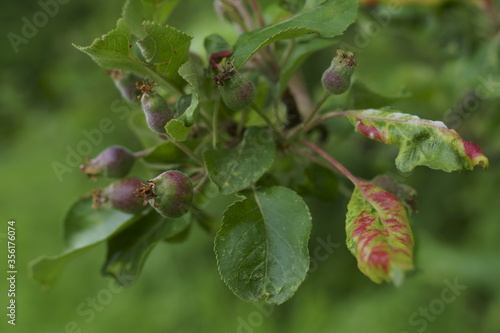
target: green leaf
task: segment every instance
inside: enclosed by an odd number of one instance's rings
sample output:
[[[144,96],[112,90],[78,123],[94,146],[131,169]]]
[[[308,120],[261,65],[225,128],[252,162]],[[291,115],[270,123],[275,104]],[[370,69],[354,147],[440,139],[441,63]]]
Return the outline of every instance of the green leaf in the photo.
[[[310,213],[306,204],[296,193],[286,187],[277,186],[268,188],[262,188],[248,195],[246,199],[236,202],[227,208],[223,216],[222,226],[215,238],[215,250],[219,271],[223,280],[233,292],[237,296],[247,301],[254,302],[260,300],[275,304],[281,304],[292,296],[304,279],[309,268],[308,241],[312,226]]]
[[[311,55],[320,50],[325,48],[330,47],[338,42],[330,39],[316,38],[308,38],[301,40],[297,41],[291,53],[283,67],[281,71],[280,78],[280,94],[285,90],[287,86],[289,81],[293,76],[302,63]]]
[[[186,126],[192,126],[194,122],[194,117],[195,113],[198,109],[199,105],[199,91],[198,80],[195,67],[194,67],[193,63],[189,60],[180,67],[178,71],[179,75],[188,83],[191,89],[191,103],[189,107],[185,110],[183,114],[178,117],[179,120],[183,121]]]
[[[401,202],[392,194],[368,182],[359,181],[350,200],[346,217],[346,225],[347,245],[352,254],[356,257],[359,269],[373,281],[377,283],[384,281],[393,281],[398,287],[402,284],[404,277],[404,272],[413,269],[413,238],[405,210]]]
[[[180,0],[162,0],[158,1],[152,0],[127,0],[122,11],[122,18],[127,22],[130,27],[132,34],[139,38],[143,36],[144,32],[142,25],[143,22],[148,20],[160,23],[165,23],[166,20],[179,1]]]
[[[181,120],[177,119],[172,119],[166,124],[165,129],[167,133],[173,140],[181,142],[187,140],[191,127],[186,127],[185,124]]]
[[[195,113],[199,107],[199,91],[198,80],[195,67],[190,60],[182,65],[179,69],[179,74],[189,85],[191,87],[190,104],[180,116],[168,122],[165,127],[166,132],[170,135],[173,140],[178,141],[185,141],[194,122]]]
[[[182,232],[191,223],[188,214],[178,219],[166,219],[159,216],[156,212],[152,212],[133,225],[108,240],[108,248],[106,261],[102,269],[102,274],[113,276],[117,282],[125,286],[129,286],[136,282],[142,270],[144,264],[148,256],[152,250],[158,243],[166,238],[171,238]]]
[[[92,201],[89,197],[78,201],[71,207],[64,220],[64,229],[65,249],[62,254],[54,256],[41,256],[30,263],[30,273],[33,279],[47,286],[52,283],[68,261],[98,244],[104,241],[111,236],[137,220],[133,215],[103,207],[97,210],[92,209]]]
[[[137,75],[154,80],[159,84],[179,91],[183,82],[177,73],[177,71],[181,64],[187,60],[187,50],[189,47],[191,37],[173,28],[156,23],[150,22],[145,22],[145,29],[148,34],[143,41],[139,41],[141,50],[147,60],[153,62],[153,66],[145,63],[134,57],[130,51],[130,29],[123,19],[119,19],[116,28],[100,38],[95,39],[90,46],[84,47],[73,44],[77,49],[87,54],[100,66],[107,69],[120,69],[134,73]],[[168,33],[168,38],[162,35]],[[164,60],[169,63],[163,63]]]
[[[405,91],[401,91],[399,94],[387,95],[382,94],[374,91],[363,83],[358,80],[354,82],[349,90],[347,98],[346,109],[354,109],[377,108],[391,105],[401,99],[409,97],[409,93]]]
[[[190,160],[189,156],[188,156],[177,146],[171,141],[166,141],[154,147],[148,154],[143,157],[144,161],[149,163],[160,164],[176,164],[185,163]],[[189,149],[194,150],[198,145],[200,141],[195,141],[191,140],[184,143]]]
[[[208,56],[212,55],[212,54],[231,50],[232,48],[230,44],[221,36],[218,34],[212,34],[208,36],[207,36],[204,41],[204,46]]]
[[[356,20],[358,3],[359,2],[350,0],[327,0],[322,3],[312,8],[306,8],[297,15],[279,23],[244,33],[239,37],[234,47],[234,63],[236,67],[241,67],[251,56],[264,47],[278,40],[295,38],[307,34],[314,33],[327,38],[331,38],[340,35],[351,24]]]
[[[262,127],[249,127],[245,132],[244,136],[239,145],[231,149],[220,148],[207,150],[204,154],[205,164],[210,178],[219,188],[222,194],[230,194],[244,189],[257,181],[272,165],[276,154],[275,143],[273,137],[267,129]]]
[[[155,22],[147,21],[142,24],[147,35],[137,43],[144,57],[148,63],[152,64],[155,71],[172,82],[178,87],[182,86],[184,83],[178,72],[181,66],[188,60],[190,43],[192,37],[180,31],[173,27]]]
[[[403,172],[408,172],[418,165],[422,165],[448,172],[460,170],[472,170],[476,165],[487,167],[489,162],[487,158],[476,144],[463,140],[455,130],[448,129],[445,124],[439,121],[433,121],[422,119],[416,116],[395,112],[370,109],[348,113],[348,117],[357,131],[370,138],[388,144],[396,144],[400,146],[399,154],[396,159],[396,167]]]

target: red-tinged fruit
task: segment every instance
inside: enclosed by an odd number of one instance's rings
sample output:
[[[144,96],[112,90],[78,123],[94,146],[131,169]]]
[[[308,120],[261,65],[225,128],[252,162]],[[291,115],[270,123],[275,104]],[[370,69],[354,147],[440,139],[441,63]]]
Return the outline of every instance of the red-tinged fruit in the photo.
[[[135,162],[135,155],[123,146],[111,146],[103,151],[95,158],[91,160],[86,159],[88,166],[82,165],[79,168],[86,173],[92,180],[100,176],[111,178],[121,178],[126,176],[132,168]]]
[[[110,207],[129,213],[139,213],[144,207],[142,199],[136,196],[136,191],[144,184],[144,180],[134,177],[133,178],[129,178],[113,183],[104,189],[103,190],[99,189],[95,190],[93,194],[93,208],[97,209],[102,206]]]
[[[351,79],[354,69],[357,64],[354,54],[351,52],[346,52],[340,49],[336,53],[328,69],[323,73],[321,81],[324,88],[328,93],[335,95],[341,94],[345,92],[349,89],[351,83]]]
[[[168,218],[177,218],[187,213],[193,204],[194,195],[192,182],[186,175],[179,171],[175,170],[171,170],[163,173],[144,184],[136,191],[136,195],[144,200],[144,203],[149,202],[152,207],[161,215]]]
[[[402,284],[404,276],[404,272],[413,269],[413,238],[404,206],[396,196],[368,182],[359,181],[348,205],[348,211],[346,217],[346,225],[347,245],[352,254],[357,258],[358,268],[374,282],[392,281],[398,286]]]
[[[227,107],[233,110],[239,110],[244,108],[251,104],[255,97],[256,93],[255,85],[249,80],[242,76],[234,67],[231,62],[227,62],[222,73],[214,77],[214,82],[219,86],[219,90],[222,98]]]
[[[165,126],[174,116],[167,103],[166,100],[153,90],[156,85],[154,81],[150,82],[144,81],[142,83],[137,85],[141,92],[141,101],[142,109],[146,117],[146,121],[150,129],[159,133],[165,133]]]
[[[113,80],[116,87],[119,91],[124,99],[128,100],[130,102],[137,102],[137,96],[139,96],[141,92],[139,88],[137,87],[136,82],[143,80],[134,74],[122,71],[123,70],[111,70],[106,73],[110,75]]]

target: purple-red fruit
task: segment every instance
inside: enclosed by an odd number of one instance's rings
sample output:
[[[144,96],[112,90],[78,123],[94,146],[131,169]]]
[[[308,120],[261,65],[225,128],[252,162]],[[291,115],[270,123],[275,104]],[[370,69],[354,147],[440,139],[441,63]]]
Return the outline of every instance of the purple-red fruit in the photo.
[[[113,80],[115,85],[120,92],[123,98],[131,102],[137,101],[137,96],[139,96],[141,92],[139,88],[138,88],[135,83],[143,79],[131,73],[128,73],[121,70],[111,70],[106,73],[109,74]]]
[[[141,197],[145,202],[149,202],[160,215],[169,218],[176,218],[186,214],[193,204],[194,195],[192,182],[186,175],[179,171],[171,170],[163,173],[142,186],[137,192],[137,196]]]
[[[120,178],[124,177],[129,173],[133,166],[135,161],[135,155],[127,149],[121,146],[111,146],[103,151],[95,158],[87,161],[88,166],[82,165],[79,167],[91,178],[95,178],[99,176],[114,178]]]
[[[141,91],[141,101],[142,109],[146,117],[146,120],[149,128],[154,131],[160,133],[166,133],[164,128],[168,121],[170,121],[174,116],[173,112],[170,109],[165,99],[158,94],[153,89],[156,85],[154,81],[150,83],[145,81],[141,84],[137,84],[137,85]]]
[[[214,82],[219,86],[219,90],[222,98],[227,107],[233,110],[240,110],[251,104],[255,97],[256,93],[255,85],[249,80],[242,76],[234,67],[231,62],[227,62],[225,67],[222,73],[214,77]]]
[[[339,48],[336,53],[333,59],[329,68],[323,73],[322,78],[322,84],[325,90],[331,94],[337,95],[343,93],[349,89],[351,82],[351,77],[354,71],[354,67],[358,65],[352,52],[345,52]]]
[[[93,194],[93,208],[97,209],[101,206],[111,207],[128,213],[139,213],[144,207],[142,199],[136,196],[136,191],[145,183],[142,179],[134,177],[132,178],[127,178],[117,182],[113,183],[104,189],[103,190],[99,189],[95,190]]]

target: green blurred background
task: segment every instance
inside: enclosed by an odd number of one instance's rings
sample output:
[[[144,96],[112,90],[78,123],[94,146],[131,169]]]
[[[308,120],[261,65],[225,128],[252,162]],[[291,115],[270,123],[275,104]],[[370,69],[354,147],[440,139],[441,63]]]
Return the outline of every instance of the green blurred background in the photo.
[[[70,44],[88,45],[92,40],[113,28],[123,5],[122,0],[69,2],[15,54],[6,36],[2,38],[0,108],[0,245],[2,253],[6,253],[5,235],[9,218],[17,222],[17,319],[15,328],[6,323],[6,255],[1,255],[0,332],[278,332],[500,332],[500,222],[499,187],[500,109],[499,37],[491,32],[486,16],[472,7],[452,3],[436,7],[410,8],[393,18],[390,24],[372,35],[358,54],[357,78],[380,92],[396,95],[403,87],[411,96],[395,104],[401,111],[436,120],[445,120],[445,113],[457,103],[463,104],[485,78],[496,82],[488,96],[467,109],[457,128],[463,138],[478,143],[490,160],[490,169],[449,174],[419,167],[410,175],[399,175],[393,164],[398,149],[371,142],[351,131],[343,119],[327,124],[343,135],[342,139],[329,144],[329,151],[357,175],[368,178],[387,171],[418,190],[420,209],[411,218],[416,241],[416,271],[410,274],[400,290],[389,284],[376,285],[357,270],[355,260],[345,247],[344,218],[349,197],[342,195],[333,203],[306,198],[313,215],[314,227],[310,242],[311,253],[327,241],[334,243],[331,253],[313,259],[315,266],[293,298],[279,307],[259,306],[243,302],[233,295],[219,278],[212,248],[213,239],[196,226],[187,241],[180,244],[160,244],[149,257],[139,281],[130,288],[112,293],[111,279],[99,275],[106,248],[101,246],[70,262],[51,290],[45,291],[28,277],[28,262],[43,254],[57,254],[63,249],[61,220],[73,201],[94,186],[79,170],[64,174],[60,182],[51,166],[54,161],[64,162],[67,146],[74,147],[84,138],[82,131],[97,128],[101,119],[110,117],[117,128],[92,150],[92,156],[111,144],[122,144],[133,150],[141,147],[124,122],[111,112],[111,105],[119,96],[111,81],[89,57],[73,48]],[[217,31],[233,43],[237,37],[229,25],[220,21],[213,12],[211,1],[182,0],[168,23],[194,36],[194,50],[201,50],[204,36]],[[41,9],[35,1],[10,2],[2,6],[1,31],[20,33],[23,16],[30,17]],[[304,78],[313,93],[319,93],[317,83],[322,72],[329,64],[332,49],[311,57],[305,64]],[[466,286],[449,304],[441,300],[446,281]],[[374,22],[371,6],[360,13],[360,24]],[[359,30],[352,26],[342,40],[352,46]],[[432,307],[427,319],[418,311]],[[101,300],[94,309],[90,303],[96,296]]]

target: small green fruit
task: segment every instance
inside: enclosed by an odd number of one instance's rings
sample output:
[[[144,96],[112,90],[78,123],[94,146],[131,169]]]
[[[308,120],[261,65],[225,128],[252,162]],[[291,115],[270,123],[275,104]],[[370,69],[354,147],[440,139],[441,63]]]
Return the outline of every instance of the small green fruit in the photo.
[[[113,183],[104,189],[103,190],[99,189],[95,190],[93,194],[93,208],[97,209],[101,206],[107,206],[129,213],[139,213],[144,207],[143,200],[136,195],[137,189],[144,185],[144,181],[142,179],[133,177],[135,178],[129,178]]]
[[[171,170],[163,173],[150,181],[137,190],[137,195],[150,203],[159,214],[168,218],[176,218],[186,214],[193,204],[194,195],[192,182],[186,175],[179,171]]]
[[[135,155],[127,149],[121,146],[111,146],[103,151],[95,158],[91,160],[87,160],[88,166],[82,165],[79,168],[86,173],[91,178],[95,178],[99,176],[114,178],[121,178],[126,176],[132,168],[135,162]]]
[[[345,52],[339,49],[336,54],[331,63],[330,67],[323,73],[322,78],[322,84],[325,90],[331,94],[337,95],[343,93],[349,89],[351,82],[351,77],[354,71],[354,67],[358,65],[352,52]]]
[[[166,133],[164,128],[168,121],[170,121],[174,116],[173,112],[170,109],[165,99],[153,90],[154,86],[156,85],[154,81],[150,83],[144,81],[143,84],[138,85],[142,93],[141,100],[142,109],[146,117],[146,120],[149,128],[154,131],[160,133]]]
[[[241,75],[233,66],[231,62],[228,62],[222,73],[214,77],[214,82],[219,85],[219,90],[222,98],[227,107],[233,110],[240,110],[251,104],[256,94],[256,90],[255,86],[252,82]]]

